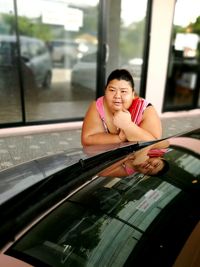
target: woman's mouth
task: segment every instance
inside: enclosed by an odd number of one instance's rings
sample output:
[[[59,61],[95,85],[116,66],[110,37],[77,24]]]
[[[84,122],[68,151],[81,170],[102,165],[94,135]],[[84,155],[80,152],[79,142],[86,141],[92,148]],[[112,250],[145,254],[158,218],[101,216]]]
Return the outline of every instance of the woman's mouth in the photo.
[[[113,102],[115,106],[122,106],[122,102],[118,101],[114,101],[116,102]]]

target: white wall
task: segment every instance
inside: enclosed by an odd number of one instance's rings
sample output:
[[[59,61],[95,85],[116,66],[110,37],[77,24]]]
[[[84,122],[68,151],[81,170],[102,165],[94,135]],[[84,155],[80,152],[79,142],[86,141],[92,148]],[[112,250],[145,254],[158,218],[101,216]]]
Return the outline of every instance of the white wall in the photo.
[[[163,104],[165,87],[166,79],[167,75],[168,59],[170,46],[172,26],[173,22],[174,10],[176,0],[153,0],[152,7],[152,19],[151,23],[150,44],[149,56],[148,69],[147,79],[146,94],[145,98],[154,105],[159,114],[161,114]]]

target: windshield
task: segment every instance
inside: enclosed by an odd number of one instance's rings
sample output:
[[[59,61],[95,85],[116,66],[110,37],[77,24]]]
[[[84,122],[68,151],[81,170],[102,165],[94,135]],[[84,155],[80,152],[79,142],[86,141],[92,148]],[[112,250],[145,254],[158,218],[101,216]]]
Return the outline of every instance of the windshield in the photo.
[[[131,177],[126,177],[125,179],[117,178],[101,177],[94,181],[72,197],[41,222],[23,238],[20,241],[14,248],[15,252],[22,252],[26,255],[40,260],[53,266],[123,266],[123,265],[133,249],[142,236],[145,230],[154,219],[162,210],[181,190],[174,186],[155,177],[147,180],[143,175],[138,174]]]
[[[137,245],[148,236],[147,233],[151,227],[153,236],[163,229],[165,236],[172,234],[173,238],[178,228],[173,229],[170,223],[170,219],[178,225],[184,222],[187,216],[191,218],[190,210],[190,204],[186,209],[182,210],[183,205],[179,200],[184,199],[185,203],[190,203],[188,195],[189,191],[199,188],[200,163],[199,156],[189,151],[177,148],[170,148],[168,143],[162,150],[162,155],[154,152],[152,152],[153,157],[161,157],[167,161],[169,166],[164,172],[151,175],[134,169],[129,175],[123,165],[127,160],[131,160],[132,168],[143,162],[149,154],[145,148],[142,150],[129,155],[124,159],[105,169],[93,177],[92,181],[70,197],[63,203],[42,220],[19,240],[14,246],[9,249],[8,254],[14,255],[36,266],[41,262],[53,267],[62,266],[124,266]],[[193,220],[188,223],[187,228],[184,232],[184,238],[179,238],[176,242],[183,242],[190,233],[197,220],[193,215]],[[196,209],[192,204],[191,209]],[[162,227],[158,226],[158,221]],[[121,165],[122,169],[118,169]]]

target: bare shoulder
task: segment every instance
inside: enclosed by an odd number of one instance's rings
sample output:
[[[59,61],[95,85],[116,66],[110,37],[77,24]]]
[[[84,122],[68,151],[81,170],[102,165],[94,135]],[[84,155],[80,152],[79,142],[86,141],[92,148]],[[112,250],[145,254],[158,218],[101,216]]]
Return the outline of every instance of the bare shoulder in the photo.
[[[161,120],[156,110],[153,106],[148,106],[145,110],[143,114],[142,123],[141,121],[140,127],[148,131],[156,138],[161,138],[162,134],[162,125]]]
[[[83,121],[82,132],[82,139],[86,138],[90,135],[96,134],[96,133],[100,132],[104,132],[104,130],[103,125],[97,110],[96,105],[96,101],[93,101],[90,105],[86,113],[85,117]]]
[[[96,101],[93,101],[88,108],[88,109],[85,116],[84,121],[85,123],[87,120],[87,124],[89,122],[95,123],[93,122],[100,122],[101,120],[99,114],[97,110],[96,103]]]
[[[96,101],[92,101],[88,108],[87,113],[86,111],[86,116],[90,116],[95,115],[96,116],[98,112],[97,111],[96,105]]]
[[[149,105],[149,107],[148,105],[144,111],[143,117],[145,118],[149,118],[149,116],[153,116],[152,115],[158,118],[159,118],[158,114],[156,110],[153,105]]]

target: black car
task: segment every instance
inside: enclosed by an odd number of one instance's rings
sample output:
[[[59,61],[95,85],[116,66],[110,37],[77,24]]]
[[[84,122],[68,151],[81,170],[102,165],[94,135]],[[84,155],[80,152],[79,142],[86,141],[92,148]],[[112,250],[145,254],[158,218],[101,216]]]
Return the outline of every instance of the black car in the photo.
[[[149,142],[127,143],[116,146],[103,147],[99,146],[89,147],[82,150],[75,150],[40,159],[0,172],[1,189],[0,196],[0,212],[1,216],[0,237],[0,266],[51,266],[55,267],[68,266],[138,266],[182,267],[191,266],[195,267],[200,266],[200,206],[200,128],[196,130],[166,139]]]

